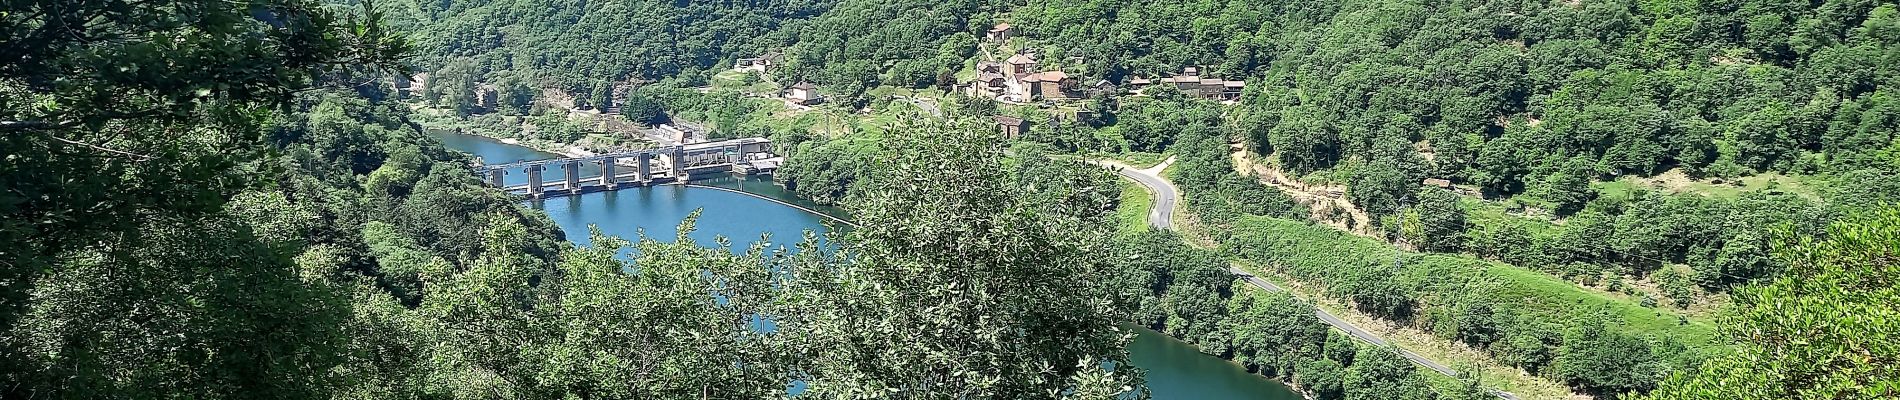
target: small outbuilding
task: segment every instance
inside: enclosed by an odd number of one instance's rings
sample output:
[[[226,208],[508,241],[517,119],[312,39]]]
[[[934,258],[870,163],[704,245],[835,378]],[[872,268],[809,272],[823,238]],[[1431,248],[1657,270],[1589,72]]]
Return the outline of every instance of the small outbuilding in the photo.
[[[802,81],[787,88],[784,97],[798,104],[805,105],[817,104],[822,102],[823,98],[817,91],[816,86],[808,82]]]
[[[1020,137],[1027,130],[1029,126],[1028,122],[1024,119],[1011,116],[998,115],[993,117],[1000,129],[1000,134],[1005,138],[1012,139]]]
[[[1139,91],[1148,87],[1153,84],[1153,81],[1147,78],[1139,77],[1135,77],[1130,79],[1126,82],[1126,86],[1132,91]]]
[[[992,28],[985,32],[985,39],[995,42],[1000,42],[1007,41],[1009,38],[1014,37],[1017,31],[1014,27],[1007,23],[998,23]]]
[[[987,88],[996,89],[1004,87],[1006,84],[1006,80],[1001,74],[985,72],[983,73],[979,73],[975,81]]]
[[[1001,74],[1003,68],[1001,63],[990,61],[981,61],[976,64],[976,71],[979,73],[990,73]]]
[[[1232,101],[1239,100],[1244,89],[1245,85],[1245,81],[1223,81],[1223,85],[1219,96],[1221,100],[1228,101]]]
[[[760,57],[742,58],[738,59],[735,63],[735,69],[764,73],[768,73],[777,66],[780,62],[782,55],[778,53],[769,53]]]

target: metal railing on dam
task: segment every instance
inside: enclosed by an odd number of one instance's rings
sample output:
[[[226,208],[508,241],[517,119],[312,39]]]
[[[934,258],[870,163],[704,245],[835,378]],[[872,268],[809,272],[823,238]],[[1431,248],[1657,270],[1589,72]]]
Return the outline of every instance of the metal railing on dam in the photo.
[[[694,173],[738,170],[746,173],[769,172],[777,167],[782,159],[775,156],[769,138],[741,138],[722,141],[669,146],[582,156],[516,162],[501,164],[484,164],[473,167],[478,174],[485,177],[486,183],[512,193],[526,195],[533,198],[547,198],[674,182],[685,182]],[[526,174],[525,182],[508,186],[505,176],[514,170]],[[549,166],[559,169],[563,179],[548,182],[544,175]],[[594,176],[584,176],[583,167],[598,165],[601,173]],[[630,167],[633,171],[622,171],[619,167]]]

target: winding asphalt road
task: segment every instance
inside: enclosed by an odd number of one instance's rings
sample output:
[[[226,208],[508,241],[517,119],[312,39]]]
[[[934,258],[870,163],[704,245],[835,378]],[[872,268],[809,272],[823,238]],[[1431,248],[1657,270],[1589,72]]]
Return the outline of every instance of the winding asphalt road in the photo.
[[[1148,214],[1148,220],[1150,225],[1160,229],[1172,230],[1172,216],[1179,198],[1178,191],[1171,182],[1159,176],[1160,172],[1171,166],[1175,159],[1171,157],[1148,169],[1140,169],[1115,161],[1101,161],[1091,160],[1090,163],[1107,167],[1147,188],[1153,195],[1154,202]]]
[[[1172,164],[1176,160],[1172,157],[1155,166],[1147,169],[1139,169],[1114,161],[1090,161],[1090,163],[1107,167],[1147,188],[1154,198],[1153,205],[1148,216],[1149,224],[1157,229],[1173,230],[1172,216],[1179,197],[1178,189],[1168,180],[1160,176],[1160,172]],[[1316,308],[1316,316],[1324,322],[1360,340],[1379,346],[1390,346],[1389,342],[1382,337],[1351,324],[1324,310]],[[1456,370],[1406,350],[1393,347],[1404,357],[1415,363],[1448,376],[1457,377]],[[1228,270],[1252,286],[1271,292],[1285,292],[1283,288],[1230,264]],[[1505,400],[1520,400],[1516,396],[1507,392],[1492,390],[1493,394]]]

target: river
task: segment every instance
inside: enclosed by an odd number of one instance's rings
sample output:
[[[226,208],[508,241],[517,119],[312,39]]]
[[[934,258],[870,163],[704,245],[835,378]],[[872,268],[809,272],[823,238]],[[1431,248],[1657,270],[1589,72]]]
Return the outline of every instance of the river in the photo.
[[[571,242],[589,244],[589,224],[607,234],[632,239],[643,230],[647,236],[660,240],[673,240],[678,223],[696,209],[702,211],[691,238],[703,245],[711,245],[716,234],[730,238],[736,251],[767,237],[771,246],[790,246],[796,244],[807,230],[822,234],[828,230],[824,217],[748,195],[714,189],[669,185],[572,196],[528,203],[546,212],[564,231]],[[1302,398],[1289,388],[1277,382],[1249,372],[1238,365],[1197,351],[1193,346],[1144,328],[1138,328],[1138,335],[1129,348],[1132,364],[1145,369],[1147,382],[1155,400],[1246,399],[1293,400]],[[480,156],[488,163],[500,163],[556,157],[554,155],[481,137],[442,132],[436,134],[446,147]],[[797,197],[764,179],[724,177],[694,182],[703,185],[737,189],[841,216],[841,210],[817,206]],[[517,172],[505,178],[511,185],[524,179]],[[551,172],[547,179],[557,179]]]

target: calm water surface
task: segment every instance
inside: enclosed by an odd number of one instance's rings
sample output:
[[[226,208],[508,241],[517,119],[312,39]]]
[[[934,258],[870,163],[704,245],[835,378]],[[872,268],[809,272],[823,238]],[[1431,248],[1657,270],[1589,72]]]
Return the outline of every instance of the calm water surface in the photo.
[[[821,235],[828,230],[822,217],[751,196],[712,189],[667,185],[588,194],[529,202],[531,206],[543,210],[567,233],[567,240],[588,245],[590,224],[607,234],[632,239],[642,232],[649,237],[669,242],[676,237],[678,223],[695,210],[702,210],[694,232],[687,235],[701,245],[712,246],[715,235],[731,239],[736,250],[763,240],[774,246],[794,246],[808,229]],[[1282,384],[1248,372],[1236,364],[1198,352],[1193,346],[1147,329],[1137,328],[1139,334],[1129,348],[1132,363],[1146,370],[1146,380],[1156,400],[1208,400],[1239,399],[1294,400],[1301,397]],[[488,164],[550,158],[555,155],[479,137],[437,131],[436,136],[449,148],[481,156]],[[816,206],[763,179],[717,178],[694,183],[742,190],[843,216],[841,210]],[[525,180],[523,174],[513,173],[506,178],[511,185]],[[583,170],[586,177],[599,174],[597,167]],[[552,181],[560,178],[554,169],[544,179]]]
[[[1302,400],[1301,396],[1285,385],[1257,374],[1249,373],[1244,367],[1220,358],[1202,353],[1194,346],[1146,328],[1137,328],[1138,335],[1129,346],[1130,362],[1146,371],[1146,380],[1155,400],[1227,399],[1286,400]]]

